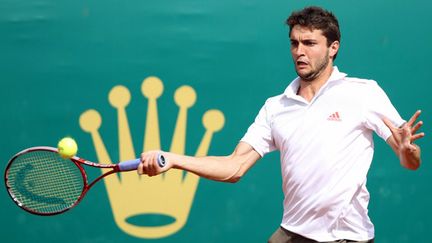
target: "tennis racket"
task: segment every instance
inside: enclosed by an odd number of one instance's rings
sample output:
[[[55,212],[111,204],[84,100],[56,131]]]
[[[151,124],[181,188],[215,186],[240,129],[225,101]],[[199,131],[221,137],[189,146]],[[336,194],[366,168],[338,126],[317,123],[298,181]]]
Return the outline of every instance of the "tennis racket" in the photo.
[[[121,162],[117,164],[101,164],[92,162],[75,156],[69,159],[65,159],[60,156],[56,148],[48,147],[32,147],[18,153],[10,159],[6,168],[4,177],[6,188],[10,196],[17,205],[24,210],[33,214],[46,216],[60,214],[74,207],[81,201],[92,186],[103,178],[113,173],[136,170],[140,163],[140,159]],[[111,169],[95,179],[90,183],[88,183],[87,175],[83,165],[100,168]],[[162,155],[158,155],[158,163],[160,167],[165,167],[165,159]]]

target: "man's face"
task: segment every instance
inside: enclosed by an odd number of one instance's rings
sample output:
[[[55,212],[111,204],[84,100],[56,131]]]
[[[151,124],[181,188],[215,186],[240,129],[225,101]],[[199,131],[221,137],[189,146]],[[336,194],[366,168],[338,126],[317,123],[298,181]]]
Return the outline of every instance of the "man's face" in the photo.
[[[307,27],[295,25],[291,31],[290,39],[291,41],[291,52],[297,74],[304,81],[312,81],[320,76],[320,75],[330,63],[332,66],[332,58],[337,52],[339,45],[338,41],[336,47],[334,46],[335,42],[328,48],[326,37],[323,35],[321,30],[315,29],[310,29]]]

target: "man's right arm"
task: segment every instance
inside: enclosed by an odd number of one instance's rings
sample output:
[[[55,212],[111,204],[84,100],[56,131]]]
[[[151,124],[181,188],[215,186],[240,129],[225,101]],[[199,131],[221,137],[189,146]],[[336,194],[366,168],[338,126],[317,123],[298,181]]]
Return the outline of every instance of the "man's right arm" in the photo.
[[[141,163],[138,168],[138,174],[146,174],[150,176],[154,176],[164,172],[172,168],[184,170],[205,178],[218,181],[235,183],[262,157],[250,145],[244,142],[240,142],[232,154],[227,156],[216,156],[194,157],[159,151],[154,151],[146,152],[141,155]],[[165,157],[166,165],[162,168],[157,165],[157,158],[160,153]]]

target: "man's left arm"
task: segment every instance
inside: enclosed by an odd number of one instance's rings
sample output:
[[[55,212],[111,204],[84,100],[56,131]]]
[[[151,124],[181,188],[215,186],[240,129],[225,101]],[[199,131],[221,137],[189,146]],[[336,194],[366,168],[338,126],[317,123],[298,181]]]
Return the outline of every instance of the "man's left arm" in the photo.
[[[411,170],[415,170],[420,167],[421,161],[421,150],[419,146],[413,143],[414,141],[425,136],[424,132],[417,133],[420,128],[423,124],[422,120],[416,123],[416,122],[421,113],[420,109],[414,113],[410,120],[399,127],[395,127],[386,117],[383,120],[385,124],[390,130],[392,134],[387,140],[387,142],[391,147],[398,157],[402,166]]]

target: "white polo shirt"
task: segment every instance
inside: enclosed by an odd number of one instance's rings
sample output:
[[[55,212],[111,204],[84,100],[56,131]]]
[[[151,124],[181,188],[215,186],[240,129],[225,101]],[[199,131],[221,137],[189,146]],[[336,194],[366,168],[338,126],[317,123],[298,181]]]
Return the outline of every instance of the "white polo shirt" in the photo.
[[[368,216],[369,193],[366,188],[366,178],[373,156],[373,131],[386,141],[392,134],[382,121],[383,116],[389,119],[398,127],[405,122],[400,116],[384,92],[375,81],[348,77],[334,66],[331,77],[310,102],[297,95],[299,84],[299,78],[292,81],[283,94],[268,99],[256,118],[241,141],[248,143],[262,156],[276,149],[280,150],[284,197],[284,212],[281,226],[293,232],[318,241],[332,241],[340,239],[347,239],[360,241],[374,238],[374,228]]]

